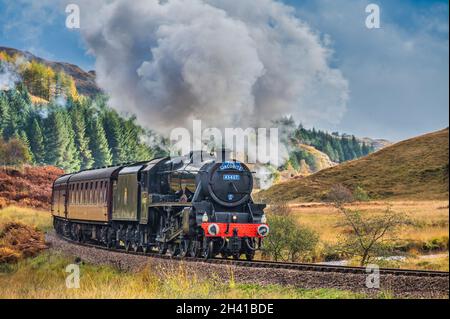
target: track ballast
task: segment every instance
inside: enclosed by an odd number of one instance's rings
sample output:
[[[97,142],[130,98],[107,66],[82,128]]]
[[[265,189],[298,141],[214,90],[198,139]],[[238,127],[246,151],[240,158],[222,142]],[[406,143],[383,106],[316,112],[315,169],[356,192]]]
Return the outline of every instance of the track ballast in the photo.
[[[56,235],[68,242],[82,246],[114,252],[126,254],[146,256],[155,258],[166,259],[190,262],[199,262],[213,264],[232,265],[242,267],[261,268],[284,269],[303,271],[324,272],[362,274],[367,274],[367,267],[357,267],[333,265],[314,264],[304,263],[295,263],[253,260],[254,261],[213,258],[208,259],[195,257],[174,257],[167,255],[162,255],[155,252],[150,252],[146,253],[142,252],[127,251],[122,248],[108,248],[104,246],[83,242],[78,242],[59,235]],[[449,272],[441,271],[418,270],[386,268],[380,268],[379,271],[380,275],[406,276],[421,277],[438,277],[449,278]]]

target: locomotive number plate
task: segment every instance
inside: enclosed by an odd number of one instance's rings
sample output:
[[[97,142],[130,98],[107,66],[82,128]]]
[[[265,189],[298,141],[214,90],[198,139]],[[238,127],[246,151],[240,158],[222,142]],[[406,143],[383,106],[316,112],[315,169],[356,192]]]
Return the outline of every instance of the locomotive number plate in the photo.
[[[234,174],[224,174],[223,176],[223,180],[229,181],[233,181],[240,180],[240,175]]]

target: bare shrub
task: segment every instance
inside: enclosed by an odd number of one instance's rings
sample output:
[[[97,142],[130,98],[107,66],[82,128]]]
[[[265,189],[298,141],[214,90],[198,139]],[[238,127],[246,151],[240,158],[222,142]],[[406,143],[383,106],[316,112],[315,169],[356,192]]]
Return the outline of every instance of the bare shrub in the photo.
[[[292,210],[289,205],[285,202],[281,202],[273,205],[270,205],[267,210],[267,214],[270,215],[282,216],[286,217],[291,215],[292,211]]]
[[[352,192],[346,187],[342,184],[336,184],[331,187],[331,188],[329,192],[327,193],[326,198],[327,201],[340,204],[346,203],[355,201]]]
[[[8,222],[0,230],[0,263],[11,263],[16,262],[22,258],[25,258],[34,256],[47,247],[45,243],[43,233],[30,226],[16,222]]]
[[[356,257],[360,259],[360,266],[368,264],[373,257],[384,255],[395,240],[393,236],[400,226],[407,224],[410,221],[403,214],[392,211],[389,206],[384,212],[375,216],[370,216],[363,213],[361,211],[348,209],[338,204],[336,206],[338,210],[342,215],[344,219],[337,225],[347,229],[339,246],[340,253],[350,257]]]

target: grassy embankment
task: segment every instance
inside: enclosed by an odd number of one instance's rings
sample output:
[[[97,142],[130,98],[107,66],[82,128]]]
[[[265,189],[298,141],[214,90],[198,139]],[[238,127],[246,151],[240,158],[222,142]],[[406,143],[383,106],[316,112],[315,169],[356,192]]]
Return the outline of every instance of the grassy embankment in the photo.
[[[80,263],[80,289],[67,289],[65,283],[67,274],[65,270],[68,264],[74,263],[76,256],[67,256],[55,251],[49,250],[35,257],[21,260],[16,264],[0,267],[0,298],[251,298],[366,298],[364,294],[332,289],[314,289],[308,290],[276,285],[264,286],[253,284],[241,284],[231,281],[225,282],[219,278],[204,278],[188,275],[183,266],[173,269],[156,269],[149,266],[144,270],[138,273],[125,272],[109,266],[103,266]],[[51,228],[51,219],[48,212],[16,207],[10,207],[0,211],[0,230],[2,224],[13,221],[20,222],[46,230]],[[379,298],[390,298],[389,294],[381,293]]]

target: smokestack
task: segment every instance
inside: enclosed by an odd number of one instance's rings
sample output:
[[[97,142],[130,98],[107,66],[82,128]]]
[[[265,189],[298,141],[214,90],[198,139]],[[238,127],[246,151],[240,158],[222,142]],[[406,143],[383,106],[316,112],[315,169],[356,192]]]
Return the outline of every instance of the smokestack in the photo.
[[[217,149],[216,154],[216,158],[217,162],[221,162],[230,161],[232,160],[231,153],[232,155],[232,151],[229,149],[224,147],[220,147],[222,148]]]

